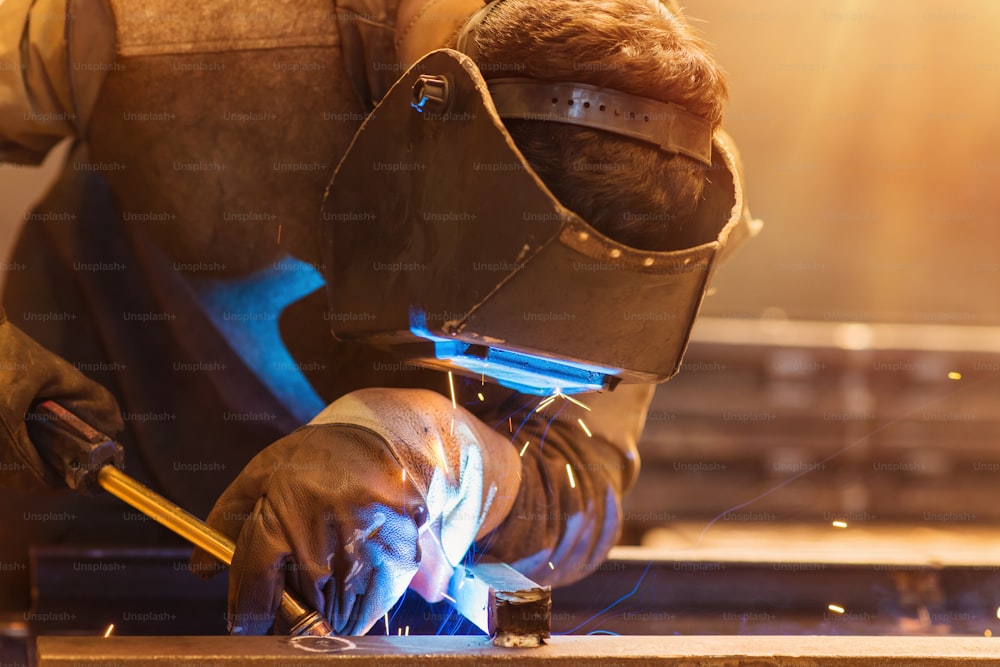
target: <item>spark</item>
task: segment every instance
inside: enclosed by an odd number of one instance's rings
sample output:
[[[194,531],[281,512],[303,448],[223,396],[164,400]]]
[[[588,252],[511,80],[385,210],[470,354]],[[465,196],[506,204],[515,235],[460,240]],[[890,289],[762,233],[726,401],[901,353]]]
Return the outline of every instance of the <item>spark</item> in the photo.
[[[535,411],[536,413],[541,411],[553,402],[555,401],[556,396],[552,395],[543,400],[537,407]]]
[[[522,458],[524,454],[530,443],[530,441],[525,441],[524,445],[520,451],[520,455]]]
[[[833,521],[832,524],[834,527],[841,528],[847,528],[847,523],[843,521]]]
[[[481,375],[481,385],[484,386],[485,386],[485,375],[484,371]]]
[[[485,398],[482,392],[478,392],[477,395],[477,396],[481,402],[485,401]]]
[[[390,635],[389,619],[388,612],[386,612],[384,616],[385,632],[386,636]]]
[[[450,370],[448,374],[451,398],[453,406],[453,409],[457,409],[457,404],[455,390],[454,385],[453,374]]]
[[[555,569],[554,566],[550,560],[548,563],[549,568],[553,570]]]
[[[844,608],[838,605],[832,604],[828,604],[828,610],[840,614],[846,613],[845,612]]]
[[[280,223],[278,227],[277,238],[277,245],[280,245],[282,225]]]
[[[592,411],[592,409],[588,406],[582,402],[568,395],[562,394],[560,391],[557,395],[579,406],[588,411]]]
[[[962,374],[956,371],[952,371],[948,373],[947,377],[952,380],[959,380],[962,378]]]
[[[583,421],[581,417],[577,421],[583,430],[587,435],[588,437],[592,437],[592,433]]]
[[[456,600],[447,594],[446,593],[442,593],[442,597],[450,603],[454,605],[455,603],[456,605]]]
[[[508,418],[509,430],[512,434],[513,433],[512,420],[512,418],[510,417]]]
[[[104,638],[108,638],[112,633],[114,629],[114,625],[112,622],[107,628],[104,634]]]
[[[402,482],[405,483],[406,481],[407,473],[406,469],[403,469],[402,472]]]
[[[566,468],[571,488],[576,488],[575,480],[573,474],[571,466],[568,462]]]

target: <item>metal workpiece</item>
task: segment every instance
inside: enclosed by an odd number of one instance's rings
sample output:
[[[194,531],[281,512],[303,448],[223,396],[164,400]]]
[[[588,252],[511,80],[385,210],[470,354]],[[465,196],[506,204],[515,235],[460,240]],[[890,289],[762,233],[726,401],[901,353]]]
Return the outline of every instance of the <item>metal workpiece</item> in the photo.
[[[496,647],[483,638],[455,636],[363,637],[218,637],[40,637],[37,641],[38,667],[98,667],[105,664],[120,667],[186,664],[211,665],[296,666],[329,664],[389,667],[400,665],[545,665],[555,667],[588,667],[628,665],[678,665],[704,667],[733,667],[751,665],[775,667],[801,667],[821,665],[844,667],[935,667],[1000,665],[1000,646],[993,639],[965,637],[666,636],[554,636],[547,645],[534,649],[515,650]]]
[[[494,645],[512,648],[538,647],[550,636],[551,624],[551,587],[538,585],[506,564],[497,562],[481,562],[471,566],[458,566],[449,586],[449,596],[454,599],[454,606],[464,616],[489,635]]]

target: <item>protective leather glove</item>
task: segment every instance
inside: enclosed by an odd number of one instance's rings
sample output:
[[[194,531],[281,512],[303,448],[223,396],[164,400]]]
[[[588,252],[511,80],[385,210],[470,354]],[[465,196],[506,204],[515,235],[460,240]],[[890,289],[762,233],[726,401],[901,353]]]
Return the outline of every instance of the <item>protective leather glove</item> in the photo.
[[[473,542],[503,522],[518,493],[521,461],[511,443],[462,408],[453,408],[449,399],[429,390],[365,389],[348,394],[327,407],[313,421],[261,451],[221,495],[206,522],[235,541],[236,547],[230,570],[228,606],[230,633],[263,634],[271,626],[285,585],[295,589],[302,602],[325,615],[338,634],[365,634],[397,601],[409,585],[430,601],[441,600],[452,571]],[[191,562],[192,570],[209,573],[215,565],[209,555],[196,549]]]
[[[69,363],[44,348],[7,320],[5,311],[0,307],[0,485],[24,492],[48,492],[67,489],[62,475],[45,463],[28,436],[25,418],[32,406],[45,400],[54,400],[102,432],[113,437],[124,428],[117,402],[105,388],[87,378]]]

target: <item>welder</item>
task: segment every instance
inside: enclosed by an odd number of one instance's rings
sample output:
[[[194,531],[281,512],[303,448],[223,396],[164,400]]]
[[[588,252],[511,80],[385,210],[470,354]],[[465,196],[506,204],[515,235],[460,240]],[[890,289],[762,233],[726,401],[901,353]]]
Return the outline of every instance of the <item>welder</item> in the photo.
[[[125,520],[114,500],[44,495],[60,485],[26,435],[24,417],[38,400],[53,399],[126,445],[128,471],[237,541],[230,574],[228,620],[231,633],[266,633],[286,585],[330,619],[337,633],[364,633],[411,587],[430,601],[442,600],[453,565],[469,554],[490,554],[546,585],[577,581],[597,566],[620,535],[622,498],[638,473],[637,441],[655,382],[675,372],[721,242],[744,213],[731,150],[718,133],[726,90],[722,73],[675,6],[654,0],[347,0],[250,1],[8,0],[0,5],[0,160],[37,165],[62,138],[73,137],[63,173],[20,231],[3,295],[8,319],[0,327],[0,406],[1,558],[23,563],[29,542],[147,544],[163,538],[149,523]],[[404,345],[376,345],[363,334],[385,320],[359,304],[370,296],[343,272],[427,289],[423,263],[398,261],[415,244],[411,236],[382,235],[386,259],[350,267],[352,249],[329,245],[400,216],[500,245],[508,230],[499,214],[528,219],[518,208],[526,192],[463,192],[491,205],[478,213],[448,207],[465,185],[462,172],[427,183],[427,165],[406,153],[409,140],[381,146],[391,158],[367,158],[369,169],[405,178],[387,192],[365,179],[339,191],[358,192],[371,209],[337,209],[338,172],[324,206],[324,192],[349,146],[392,131],[392,109],[375,108],[410,65],[447,46],[458,77],[537,91],[537,85],[569,84],[571,96],[599,90],[616,104],[646,104],[689,132],[677,139],[594,115],[554,121],[502,108],[499,89],[471,86],[504,122],[475,131],[515,142],[533,195],[597,233],[577,232],[576,241],[600,239],[613,259],[633,251],[646,262],[693,247],[709,249],[682,313],[640,319],[661,337],[641,339],[596,291],[590,316],[534,308],[530,295],[517,297],[523,332],[572,319],[578,339],[630,330],[629,350],[670,348],[665,372],[627,373],[629,359],[597,359],[595,354],[495,333],[518,322],[468,318],[470,303],[437,313],[408,291],[408,334],[431,345],[465,333],[480,358],[572,358],[545,392],[557,397],[539,409],[538,384],[518,385],[508,374],[433,353],[407,362]],[[468,275],[495,280],[490,299],[527,260],[523,255],[505,267],[458,261],[439,291],[459,290]],[[571,401],[565,373],[601,360],[596,392]],[[4,601],[25,605],[24,579],[4,571]],[[622,267],[611,261],[576,265],[578,271],[614,275]],[[448,129],[464,122],[456,113],[443,121],[439,145],[450,149]],[[212,572],[211,557],[196,551],[191,569]],[[429,112],[417,98],[407,113]],[[479,72],[461,74],[467,56]],[[504,170],[483,160],[477,171]]]

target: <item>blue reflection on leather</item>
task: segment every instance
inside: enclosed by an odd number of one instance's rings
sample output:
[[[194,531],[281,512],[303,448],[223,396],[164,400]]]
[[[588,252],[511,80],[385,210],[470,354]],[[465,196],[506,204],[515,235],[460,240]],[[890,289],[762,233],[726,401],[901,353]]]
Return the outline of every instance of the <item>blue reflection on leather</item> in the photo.
[[[325,285],[322,275],[310,264],[287,255],[268,266],[240,279],[200,279],[192,281],[202,309],[239,357],[295,417],[304,423],[308,421],[325,407],[325,403],[311,386],[280,336],[279,319],[283,309]]]

